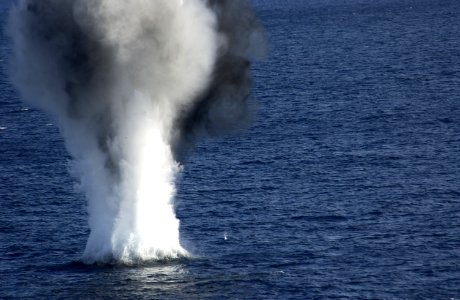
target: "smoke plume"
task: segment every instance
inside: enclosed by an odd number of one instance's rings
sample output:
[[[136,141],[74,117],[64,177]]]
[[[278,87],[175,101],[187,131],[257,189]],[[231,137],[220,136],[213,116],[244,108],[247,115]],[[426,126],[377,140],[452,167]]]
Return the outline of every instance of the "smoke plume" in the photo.
[[[21,0],[11,10],[8,30],[13,43],[13,55],[11,59],[11,79],[25,100],[51,114],[58,119],[68,150],[72,157],[72,168],[88,200],[90,234],[83,257],[87,263],[116,261],[130,263],[146,260],[172,258],[188,255],[179,242],[179,223],[174,214],[175,179],[187,153],[198,137],[222,134],[239,126],[247,117],[250,88],[250,62],[263,53],[263,36],[259,25],[246,0]]]

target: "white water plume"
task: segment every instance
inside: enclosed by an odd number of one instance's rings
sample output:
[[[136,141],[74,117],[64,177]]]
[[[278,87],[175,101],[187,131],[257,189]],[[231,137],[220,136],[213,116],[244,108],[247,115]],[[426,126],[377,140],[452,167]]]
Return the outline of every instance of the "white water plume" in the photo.
[[[205,0],[22,0],[10,11],[9,34],[13,42],[13,54],[11,58],[11,78],[25,100],[52,114],[59,120],[67,148],[72,156],[72,168],[88,201],[90,234],[83,257],[87,263],[116,261],[126,263],[155,259],[176,258],[187,254],[179,242],[179,223],[174,213],[175,180],[186,153],[196,138],[208,134],[219,134],[238,125],[246,116],[250,85],[249,62],[263,48],[260,28],[246,1]]]

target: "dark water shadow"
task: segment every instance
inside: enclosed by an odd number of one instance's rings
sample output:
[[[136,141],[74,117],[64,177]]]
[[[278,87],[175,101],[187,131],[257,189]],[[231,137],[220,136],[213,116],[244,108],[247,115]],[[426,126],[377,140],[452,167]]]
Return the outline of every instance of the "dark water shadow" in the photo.
[[[69,272],[91,272],[106,271],[115,270],[119,271],[126,270],[132,270],[146,268],[158,268],[173,267],[182,266],[186,264],[194,259],[193,257],[181,257],[183,258],[169,259],[155,260],[141,261],[129,264],[117,261],[105,262],[99,262],[91,264],[84,263],[82,260],[73,260],[73,261],[60,264],[49,264],[44,266],[48,271],[55,272],[60,272],[64,271]]]

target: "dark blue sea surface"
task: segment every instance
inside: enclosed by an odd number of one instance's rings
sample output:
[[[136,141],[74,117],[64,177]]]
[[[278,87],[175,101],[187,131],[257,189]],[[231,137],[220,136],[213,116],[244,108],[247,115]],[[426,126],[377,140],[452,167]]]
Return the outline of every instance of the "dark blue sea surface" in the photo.
[[[184,246],[195,254],[195,258],[130,267],[116,266],[86,266],[78,262],[89,234],[84,196],[74,191],[75,180],[68,174],[68,156],[55,121],[39,111],[22,103],[8,81],[5,72],[9,47],[5,37],[1,36],[0,119],[0,298],[141,299],[460,299],[460,0],[325,0],[259,0],[252,3],[266,28],[270,49],[267,59],[254,65],[254,97],[258,102],[258,112],[249,130],[244,134],[200,142],[188,160],[178,186],[176,213],[181,222],[181,236]],[[1,1],[0,6],[2,30],[11,1]]]

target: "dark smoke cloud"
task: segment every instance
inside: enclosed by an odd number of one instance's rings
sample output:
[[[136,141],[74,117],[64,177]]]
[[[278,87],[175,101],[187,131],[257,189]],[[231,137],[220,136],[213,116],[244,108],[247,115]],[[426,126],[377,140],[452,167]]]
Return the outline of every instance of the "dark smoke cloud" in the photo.
[[[179,130],[179,139],[175,141],[175,152],[177,160],[182,160],[188,149],[192,146],[194,141],[201,136],[216,136],[225,134],[246,125],[251,112],[250,98],[251,82],[250,66],[252,60],[262,58],[265,54],[265,43],[263,30],[257,18],[245,0],[209,0],[208,5],[214,12],[217,17],[217,30],[224,42],[219,49],[218,55],[209,85],[197,99],[192,107],[182,113],[175,124]]]
[[[34,103],[59,116],[64,109],[68,117],[84,119],[97,123],[99,145],[104,152],[108,151],[107,144],[113,137],[112,118],[109,113],[111,95],[102,86],[113,83],[114,72],[113,63],[115,55],[112,48],[100,43],[95,37],[98,33],[88,25],[95,21],[76,14],[73,0],[29,0],[24,2],[25,9],[18,11],[10,23],[14,29],[13,35],[33,42],[34,47],[28,47],[26,51],[48,52],[39,58],[50,61],[42,63],[47,67],[37,71],[50,78],[43,84],[42,79],[17,78],[15,70],[21,70],[37,64],[27,59],[17,62],[13,67],[13,81],[20,87],[25,99],[33,99],[42,94],[44,98]],[[214,13],[217,18],[216,30],[219,34],[220,44],[210,80],[198,95],[190,101],[191,105],[184,105],[175,120],[172,144],[176,158],[181,160],[197,138],[208,135],[213,136],[225,134],[244,125],[248,117],[251,84],[250,67],[251,61],[263,55],[265,48],[262,29],[256,17],[245,0],[208,0],[207,5]],[[147,27],[143,35],[153,34],[148,38],[155,39],[154,32]],[[30,59],[37,58],[37,54],[29,52]],[[24,84],[30,84],[32,80],[32,86],[22,88]],[[57,103],[47,103],[58,97]],[[89,5],[89,8],[96,9],[96,5]],[[60,97],[48,96],[49,94],[60,95]],[[108,166],[115,165],[109,162]],[[20,20],[21,24],[15,24]]]

